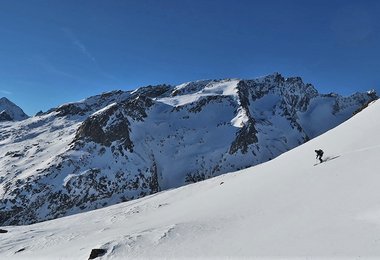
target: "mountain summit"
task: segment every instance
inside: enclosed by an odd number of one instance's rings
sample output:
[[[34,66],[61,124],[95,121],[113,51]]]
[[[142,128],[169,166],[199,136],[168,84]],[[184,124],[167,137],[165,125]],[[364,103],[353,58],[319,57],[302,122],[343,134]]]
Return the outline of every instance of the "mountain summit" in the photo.
[[[340,124],[377,97],[375,93],[357,93],[346,98],[336,94],[321,94],[310,84],[305,84],[300,77],[283,78],[279,73],[251,80],[230,79],[194,81],[175,86],[163,85],[143,87],[132,91],[115,91],[91,97],[82,101],[66,104],[2,130],[3,134],[0,138],[0,224],[27,224],[90,210],[125,201],[138,198],[164,190],[177,187],[248,167],[268,161]]]
[[[3,98],[0,98],[0,122],[5,121],[18,121],[26,119],[28,117],[21,108],[16,105],[5,97],[1,97]]]

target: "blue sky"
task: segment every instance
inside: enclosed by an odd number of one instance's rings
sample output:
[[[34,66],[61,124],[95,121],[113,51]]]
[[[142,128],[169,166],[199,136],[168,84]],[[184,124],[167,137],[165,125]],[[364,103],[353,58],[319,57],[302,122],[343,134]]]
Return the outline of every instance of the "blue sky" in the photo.
[[[141,86],[160,83],[175,84],[201,79],[240,78],[253,78],[278,71],[285,76],[301,76],[305,82],[311,83],[322,93],[335,92],[345,95],[374,88],[380,91],[380,1],[355,1],[349,0],[309,1],[201,0],[116,0],[92,1],[74,0],[0,0],[0,96],[5,96],[20,106],[30,115],[67,102],[76,101],[95,94],[116,89],[128,90]]]

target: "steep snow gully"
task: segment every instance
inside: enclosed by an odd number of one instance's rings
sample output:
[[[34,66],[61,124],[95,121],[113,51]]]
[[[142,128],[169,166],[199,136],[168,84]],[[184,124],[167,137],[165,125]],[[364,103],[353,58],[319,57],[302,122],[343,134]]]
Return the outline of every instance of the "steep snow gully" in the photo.
[[[380,101],[375,101],[364,110],[344,123],[320,136],[268,162],[246,169],[175,189],[161,192],[136,200],[89,212],[32,225],[1,227],[9,232],[0,235],[0,259],[87,259],[93,248],[105,249],[102,259],[162,258],[168,259],[191,258],[261,258],[344,259],[378,259],[380,255],[380,162],[380,120]],[[326,157],[337,157],[314,168],[315,156],[313,151],[318,148],[323,148]]]

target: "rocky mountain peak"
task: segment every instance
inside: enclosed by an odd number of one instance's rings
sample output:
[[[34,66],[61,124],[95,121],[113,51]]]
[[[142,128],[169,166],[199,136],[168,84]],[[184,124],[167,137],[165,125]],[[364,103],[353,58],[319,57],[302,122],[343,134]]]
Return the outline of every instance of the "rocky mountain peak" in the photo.
[[[0,98],[0,122],[3,121],[18,121],[26,119],[28,117],[24,112],[22,109],[5,97],[1,97],[3,98]]]

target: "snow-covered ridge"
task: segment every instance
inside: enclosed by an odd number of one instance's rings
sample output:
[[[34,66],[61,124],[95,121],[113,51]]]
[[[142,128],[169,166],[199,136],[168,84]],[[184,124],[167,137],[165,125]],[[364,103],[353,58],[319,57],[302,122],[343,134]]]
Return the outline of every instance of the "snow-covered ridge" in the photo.
[[[350,118],[354,112],[378,97],[373,93],[361,93],[348,97],[319,94],[311,84],[304,84],[300,78],[284,78],[278,73],[263,78],[248,80],[229,79],[192,82],[176,86],[163,85],[142,87],[134,91],[115,91],[95,96],[78,102],[66,104],[24,121],[12,123],[0,123],[2,133],[0,140],[0,224],[21,224],[37,222],[99,208],[124,201],[138,198],[164,190],[181,186],[268,161],[332,128]]]
[[[206,81],[201,81],[185,83],[178,86],[173,89],[171,96],[161,98],[157,98],[156,100],[175,107],[182,106],[192,103],[197,101],[203,97],[219,95],[222,96],[232,96],[237,97],[237,85],[240,80],[225,80],[213,81],[210,80]]]
[[[0,259],[87,259],[93,249],[102,249],[103,255],[100,259],[182,259],[186,258],[209,259],[263,259],[378,259],[380,255],[380,217],[379,196],[380,166],[378,162],[380,155],[380,123],[378,119],[380,112],[380,102],[376,101],[363,111],[344,123],[322,135],[266,163],[246,169],[136,200],[89,212],[32,225],[1,227],[9,233],[0,234]],[[316,165],[314,149],[324,149],[326,162]]]

